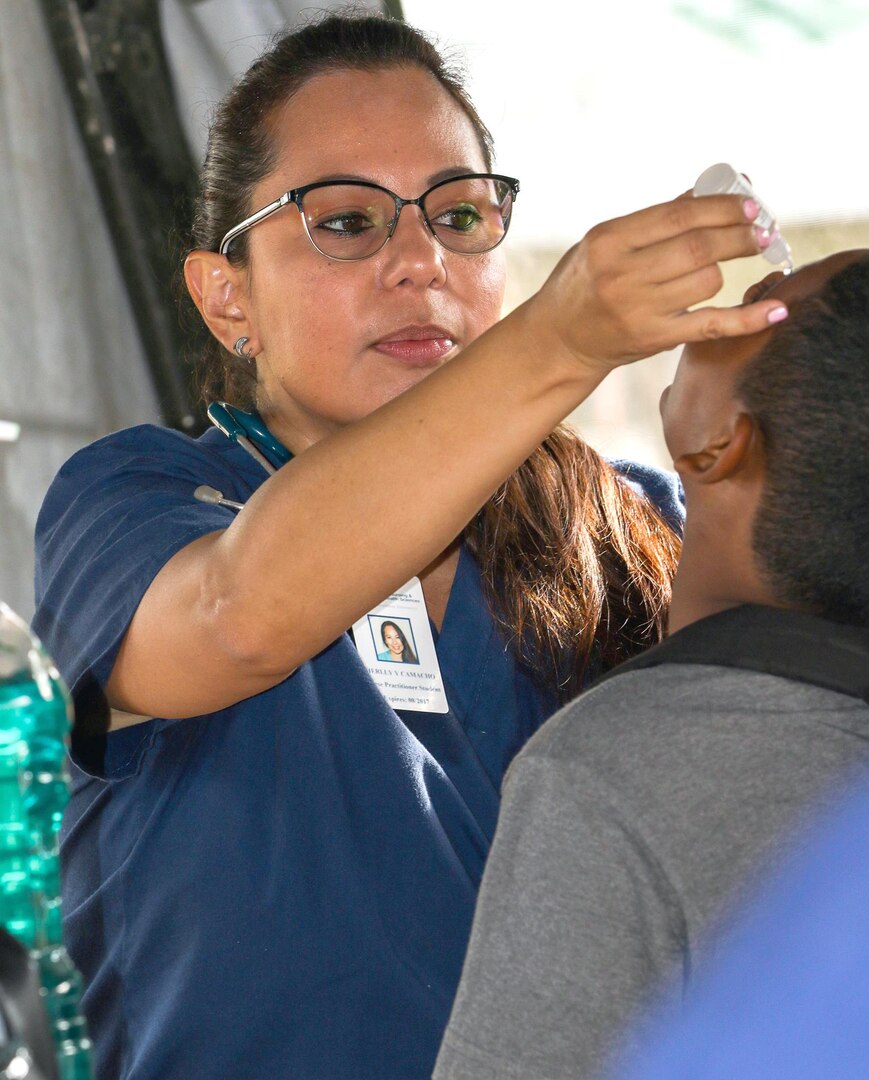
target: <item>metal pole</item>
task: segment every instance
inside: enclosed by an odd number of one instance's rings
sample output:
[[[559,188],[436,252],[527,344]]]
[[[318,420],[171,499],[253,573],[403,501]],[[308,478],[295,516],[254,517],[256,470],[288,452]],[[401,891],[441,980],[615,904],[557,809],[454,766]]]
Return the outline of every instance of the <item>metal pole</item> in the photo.
[[[189,209],[196,174],[176,114],[168,70],[161,45],[157,0],[39,0],[88,155],[163,416],[168,425],[190,432],[202,429],[205,420],[197,408],[181,360],[184,343],[171,290],[174,272],[171,236],[176,225],[172,214]]]

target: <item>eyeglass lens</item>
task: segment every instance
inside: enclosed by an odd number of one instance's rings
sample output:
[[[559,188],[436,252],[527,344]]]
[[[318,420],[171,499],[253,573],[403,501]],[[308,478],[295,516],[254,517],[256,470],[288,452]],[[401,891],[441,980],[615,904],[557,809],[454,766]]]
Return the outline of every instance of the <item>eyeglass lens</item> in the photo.
[[[395,204],[390,194],[377,188],[358,185],[332,184],[305,192],[302,207],[309,235],[317,248],[328,257],[344,260],[361,259],[373,254],[386,243],[395,218]],[[425,196],[422,206],[435,237],[449,250],[465,254],[477,254],[492,249],[503,239],[509,224],[513,200],[511,187],[503,181],[488,178],[459,178],[436,187]]]

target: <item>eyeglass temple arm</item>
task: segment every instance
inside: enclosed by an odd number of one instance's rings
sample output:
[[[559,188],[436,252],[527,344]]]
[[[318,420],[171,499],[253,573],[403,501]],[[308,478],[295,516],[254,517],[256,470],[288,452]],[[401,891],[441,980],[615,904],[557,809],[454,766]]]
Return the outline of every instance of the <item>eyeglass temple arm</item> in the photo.
[[[243,220],[227,232],[220,244],[219,253],[224,256],[229,246],[236,237],[272,214],[293,200],[293,192],[286,192],[277,200],[269,204],[251,216]]]

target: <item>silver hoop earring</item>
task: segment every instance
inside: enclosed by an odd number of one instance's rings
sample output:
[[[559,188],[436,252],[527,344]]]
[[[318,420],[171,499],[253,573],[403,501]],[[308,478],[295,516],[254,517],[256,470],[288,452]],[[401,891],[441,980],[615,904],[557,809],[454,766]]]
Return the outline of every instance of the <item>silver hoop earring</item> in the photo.
[[[246,335],[236,340],[233,348],[236,354],[247,361],[253,364],[255,357],[251,350],[246,351],[245,347],[250,339]]]

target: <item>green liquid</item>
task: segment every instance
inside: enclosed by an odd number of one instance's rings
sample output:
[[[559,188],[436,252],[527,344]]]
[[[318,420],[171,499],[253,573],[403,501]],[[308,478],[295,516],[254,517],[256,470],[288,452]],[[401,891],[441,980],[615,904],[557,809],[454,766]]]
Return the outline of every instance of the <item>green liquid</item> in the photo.
[[[0,918],[7,929],[31,948],[60,943],[58,916],[60,895],[58,837],[63,811],[68,798],[65,741],[68,725],[66,701],[60,690],[46,678],[39,687],[34,679],[23,673],[0,681]]]
[[[60,1080],[91,1080],[91,1046],[80,1009],[81,980],[62,943],[58,834],[68,795],[66,743],[70,719],[67,690],[40,653],[29,652],[29,668],[0,679],[0,922],[29,949],[39,971],[42,997],[53,1030]]]

